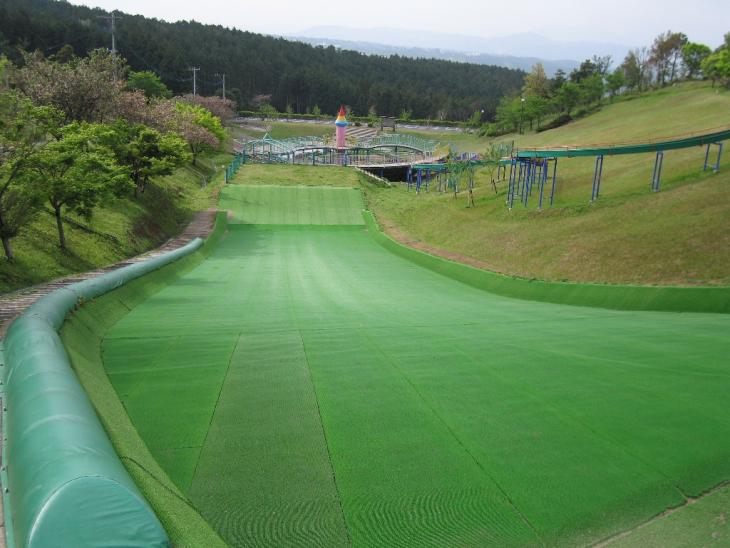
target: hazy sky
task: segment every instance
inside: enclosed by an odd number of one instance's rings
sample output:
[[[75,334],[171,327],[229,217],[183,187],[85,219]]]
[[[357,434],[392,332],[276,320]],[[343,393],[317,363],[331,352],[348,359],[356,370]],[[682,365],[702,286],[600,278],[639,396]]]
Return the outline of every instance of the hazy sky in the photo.
[[[490,37],[525,32],[535,32],[551,38],[568,41],[585,40],[620,43],[630,46],[648,45],[656,34],[669,29],[686,33],[692,41],[702,42],[714,47],[721,43],[723,34],[730,31],[730,0],[541,0],[453,0],[445,1],[411,0],[367,0],[334,2],[330,0],[246,0],[239,2],[228,0],[70,0],[74,3],[116,10],[169,20],[192,19],[200,22],[220,24],[250,31],[274,34],[292,34],[310,27],[322,25],[341,25],[351,27],[386,27],[409,28]]]

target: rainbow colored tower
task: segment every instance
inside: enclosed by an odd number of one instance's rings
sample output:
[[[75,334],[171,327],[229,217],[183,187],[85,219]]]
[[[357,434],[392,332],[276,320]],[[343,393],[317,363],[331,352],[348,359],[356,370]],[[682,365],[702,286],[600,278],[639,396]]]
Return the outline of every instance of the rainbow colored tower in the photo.
[[[335,123],[336,127],[336,147],[339,149],[344,149],[346,145],[346,128],[348,124],[346,117],[344,106],[341,106]]]

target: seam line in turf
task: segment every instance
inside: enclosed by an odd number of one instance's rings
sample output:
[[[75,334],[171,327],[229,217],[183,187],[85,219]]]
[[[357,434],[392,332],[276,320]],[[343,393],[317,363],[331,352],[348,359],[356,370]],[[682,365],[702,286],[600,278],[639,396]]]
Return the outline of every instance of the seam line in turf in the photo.
[[[225,374],[222,380],[216,400],[215,404],[211,413],[207,430],[201,446],[191,478],[189,490],[191,490],[196,477],[201,458],[202,453],[207,443],[207,441],[220,400],[223,389],[225,387],[228,376],[230,372],[232,360],[243,333],[239,331],[239,333],[228,360],[228,363]]]
[[[301,330],[297,329],[302,346],[304,357],[305,365],[307,369],[309,381],[314,395],[316,407],[321,429],[325,444],[329,466],[331,471],[332,480],[334,485],[338,504],[341,514],[345,531],[347,537],[348,545],[352,546],[352,541],[349,530],[343,507],[339,488],[332,460],[326,432],[322,418],[317,391],[316,391],[306,350],[306,346],[302,335]]]
[[[423,403],[446,429],[451,436],[485,476],[494,484],[505,499],[515,512],[534,534],[541,544],[545,547],[545,541],[525,514],[517,506],[502,486],[493,475],[489,473],[483,465],[462,441],[445,420],[429,403],[415,385],[408,377],[372,338],[368,335],[366,330],[363,330],[363,335],[370,344],[403,379],[416,394]]]
[[[297,316],[296,309],[292,301],[291,294],[291,280],[288,272],[285,277],[287,289],[287,299],[292,320],[301,343],[304,360],[312,392],[314,396],[315,404],[325,446],[326,453],[337,500],[348,545],[352,547],[352,540],[345,514],[330,451],[329,443],[322,417],[317,391],[314,383],[304,340],[301,329],[299,327],[299,319]]]

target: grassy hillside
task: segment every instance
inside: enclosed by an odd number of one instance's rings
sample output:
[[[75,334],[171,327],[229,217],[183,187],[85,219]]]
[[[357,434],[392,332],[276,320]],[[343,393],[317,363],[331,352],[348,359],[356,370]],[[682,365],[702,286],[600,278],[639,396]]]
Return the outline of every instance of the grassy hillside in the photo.
[[[229,154],[219,154],[198,160],[198,167],[185,166],[172,175],[154,181],[138,200],[130,196],[113,200],[96,209],[90,221],[68,214],[69,219],[92,230],[86,230],[69,222],[65,223],[68,251],[63,252],[59,249],[55,221],[51,213],[41,212],[36,221],[12,241],[16,256],[16,262],[0,261],[0,293],[6,292],[76,272],[82,272],[112,263],[155,247],[181,231],[196,212],[214,205],[223,178],[221,168],[231,159]],[[203,186],[204,177],[210,181]]]
[[[600,201],[590,204],[594,158],[560,159],[555,207],[537,211],[534,196],[528,210],[518,205],[510,212],[505,208],[506,183],[500,182],[496,196],[484,171],[478,177],[476,208],[466,208],[466,196],[431,192],[416,195],[401,188],[372,188],[367,191],[370,206],[388,232],[403,241],[499,272],[533,278],[639,284],[730,284],[730,157],[726,153],[719,173],[703,172],[704,147],[666,152],[660,194],[651,193],[650,186],[654,154],[605,157]],[[515,139],[517,147],[629,141],[677,135],[730,124],[730,92],[699,83],[681,85],[610,105],[597,113],[558,129],[538,134],[504,137],[503,142]],[[461,150],[483,150],[488,143],[473,136],[441,136],[455,141]]]

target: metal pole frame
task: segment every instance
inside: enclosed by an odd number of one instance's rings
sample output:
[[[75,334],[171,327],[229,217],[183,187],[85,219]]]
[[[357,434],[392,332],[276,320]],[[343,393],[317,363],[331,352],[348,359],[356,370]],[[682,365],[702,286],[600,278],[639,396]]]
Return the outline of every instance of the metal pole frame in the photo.
[[[708,143],[707,145],[704,163],[703,170],[704,171],[708,170],[708,165],[711,146],[715,144],[718,148],[717,158],[713,167],[712,168],[714,173],[719,172],[721,156],[723,148],[723,142],[717,142],[715,143]]]
[[[547,178],[548,168],[547,170],[549,160],[544,158],[541,171],[539,190],[539,194],[538,209],[542,209],[542,205],[543,199],[544,188]]]
[[[516,172],[516,159],[512,158],[510,162],[510,172],[508,182],[508,198],[507,202],[510,210],[512,209],[514,198],[514,191]]]
[[[591,201],[594,201],[598,199],[600,190],[600,185],[602,173],[604,155],[601,155],[596,157],[592,191]]]
[[[665,151],[659,150],[656,155],[655,163],[652,178],[651,187],[652,191],[657,192],[661,191],[660,190],[661,174],[664,152]]]

